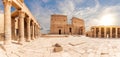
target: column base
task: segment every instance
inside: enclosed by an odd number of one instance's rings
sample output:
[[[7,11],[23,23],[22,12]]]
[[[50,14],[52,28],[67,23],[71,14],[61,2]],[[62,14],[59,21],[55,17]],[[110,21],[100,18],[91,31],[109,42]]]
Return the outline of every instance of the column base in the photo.
[[[26,42],[30,42],[30,40],[26,40]]]
[[[33,38],[32,36],[31,40],[35,40],[34,36]]]
[[[24,40],[20,40],[19,39],[18,44],[23,45],[24,44]]]
[[[6,45],[11,45],[11,40],[5,40],[3,44]]]

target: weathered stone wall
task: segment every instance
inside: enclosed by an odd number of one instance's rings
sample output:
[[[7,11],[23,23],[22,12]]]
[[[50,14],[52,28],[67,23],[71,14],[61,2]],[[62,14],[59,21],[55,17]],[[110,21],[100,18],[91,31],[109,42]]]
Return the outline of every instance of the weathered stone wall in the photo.
[[[73,27],[71,24],[67,24],[65,31],[65,34],[73,34],[73,30],[74,32]]]
[[[51,18],[51,23],[50,27],[51,25],[50,29],[50,33],[53,34],[76,34],[83,35],[84,33],[85,28],[84,27],[84,21],[81,19],[73,17],[72,20],[72,24],[68,24],[67,21],[67,16],[63,15],[52,15]],[[81,30],[82,30],[82,31],[81,32]]]
[[[74,31],[73,34],[82,34],[80,33],[84,34],[84,29],[85,31],[84,25],[85,27],[84,22],[84,20],[74,17],[72,19],[72,23]]]
[[[10,44],[11,44],[11,40],[16,39],[20,45],[21,44],[22,44],[26,41],[30,42],[32,40],[36,38],[38,38],[40,33],[39,34],[40,28],[40,27],[35,18],[24,3],[24,0],[1,0],[3,1],[4,11],[4,18],[0,20],[0,26],[1,27],[0,30],[0,35],[2,31],[3,33],[1,34],[5,36],[3,36],[4,38],[4,43],[5,45]],[[11,13],[12,8],[13,6],[16,10],[12,12]],[[1,21],[1,20],[5,20],[3,21]],[[19,37],[16,37],[17,36]]]
[[[51,28],[50,32],[53,34],[64,34],[65,32],[65,27],[67,24],[67,16],[61,15],[52,15],[51,18]]]

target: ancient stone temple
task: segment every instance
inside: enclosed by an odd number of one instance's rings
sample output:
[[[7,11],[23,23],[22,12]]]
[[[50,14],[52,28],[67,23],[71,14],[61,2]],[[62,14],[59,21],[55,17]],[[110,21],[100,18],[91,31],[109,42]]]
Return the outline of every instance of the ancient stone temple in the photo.
[[[78,19],[80,18],[73,17],[72,20],[71,24],[68,24],[67,21],[67,16],[63,15],[51,15],[51,23],[50,27],[51,25],[50,30],[50,34],[66,34],[79,35],[83,35],[85,31],[85,29],[84,20],[82,19]]]
[[[1,23],[0,22],[0,26],[1,24],[4,25],[0,27],[4,30],[2,31],[0,31],[0,35],[2,35],[1,37],[3,38],[4,42],[4,44],[10,44],[11,42],[11,40],[15,40],[19,42],[18,43],[22,44],[23,42],[28,41],[29,41],[38,37],[40,33],[40,26],[37,22],[36,20],[31,13],[27,7],[24,2],[24,0],[3,0],[4,8],[4,18],[0,19],[1,20],[5,22]],[[15,9],[15,11],[11,12],[11,7],[14,7]]]
[[[86,33],[86,36],[97,38],[120,38],[120,26],[95,26],[91,27],[91,30]]]

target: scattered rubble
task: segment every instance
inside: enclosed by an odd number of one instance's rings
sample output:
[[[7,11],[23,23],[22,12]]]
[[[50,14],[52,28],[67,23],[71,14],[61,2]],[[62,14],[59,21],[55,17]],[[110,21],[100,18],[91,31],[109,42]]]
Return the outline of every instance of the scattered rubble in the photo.
[[[54,48],[53,52],[59,52],[63,50],[63,48],[60,44],[56,43],[54,46]]]

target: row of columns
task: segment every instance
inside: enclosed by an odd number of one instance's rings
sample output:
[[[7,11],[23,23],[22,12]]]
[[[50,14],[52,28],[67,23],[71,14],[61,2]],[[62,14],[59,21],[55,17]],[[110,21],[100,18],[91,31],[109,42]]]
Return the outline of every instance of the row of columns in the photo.
[[[27,27],[27,37],[26,41],[30,41],[30,40],[35,38],[35,36],[40,36],[39,35],[38,33],[39,33],[39,28],[36,24],[35,26],[36,23],[29,18],[31,17],[26,17],[25,12],[21,11],[23,10],[18,10],[18,36],[19,34],[18,42],[19,44],[23,44],[25,40],[25,33],[26,35],[25,30],[25,25],[24,27],[25,23],[25,18],[27,22],[26,21]],[[12,35],[14,38],[15,34],[15,22],[14,24],[15,20],[16,17],[15,16],[13,20],[11,17],[11,12],[12,0],[3,0],[4,8],[4,34],[5,32],[4,36],[5,34],[5,39],[4,44],[10,44],[11,43]],[[38,35],[37,35],[34,33],[37,33]],[[31,36],[32,34],[32,38]]]
[[[90,36],[95,37],[103,38],[101,37],[108,38],[113,38],[114,35],[114,38],[118,38],[118,37],[120,33],[119,34],[120,30],[119,32],[120,28],[117,27],[95,27],[93,28],[92,28],[91,32],[92,30],[92,35]],[[113,33],[113,28],[115,29],[115,33]],[[97,31],[97,29],[98,29],[98,30]],[[108,29],[109,29],[109,30],[108,31]],[[118,31],[118,29],[119,29],[119,30]],[[97,33],[98,33],[98,34],[97,35]]]

